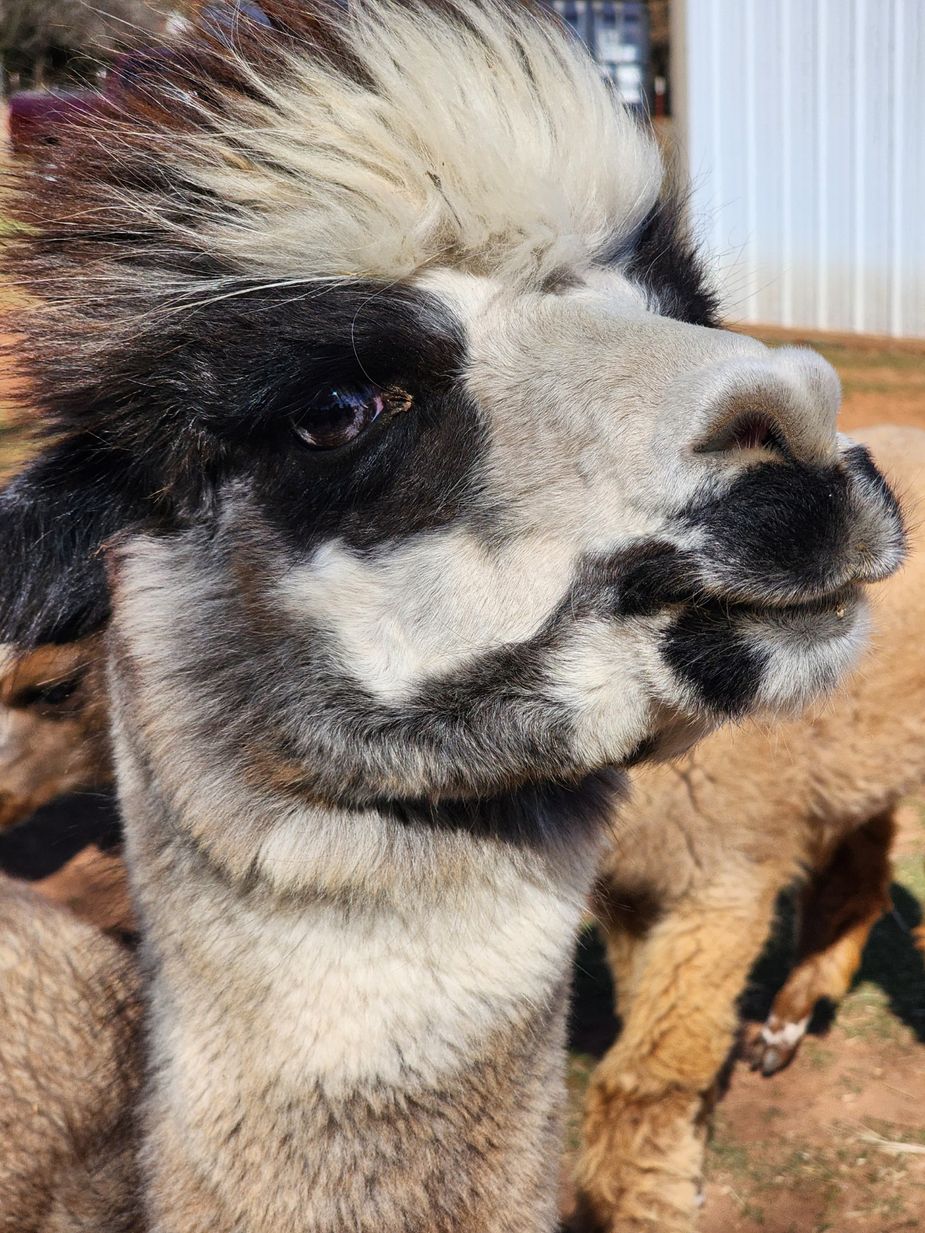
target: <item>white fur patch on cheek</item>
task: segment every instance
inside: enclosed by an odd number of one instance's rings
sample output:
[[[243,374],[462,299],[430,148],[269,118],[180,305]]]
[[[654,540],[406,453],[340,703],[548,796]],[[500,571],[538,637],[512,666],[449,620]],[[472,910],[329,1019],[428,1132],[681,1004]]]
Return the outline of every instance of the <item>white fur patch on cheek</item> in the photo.
[[[652,733],[660,698],[665,691],[666,673],[658,658],[657,621],[635,622],[618,625],[613,621],[598,620],[574,631],[567,646],[556,658],[552,671],[552,695],[567,706],[575,726],[577,751],[591,765],[620,761]]]
[[[495,648],[524,641],[537,633],[559,604],[572,578],[575,550],[561,540],[519,539],[507,548],[491,553],[469,532],[454,530],[424,535],[377,558],[361,558],[337,541],[323,545],[308,564],[291,572],[278,589],[283,606],[293,622],[314,624],[334,639],[343,668],[372,693],[387,702],[401,702],[426,680],[461,668]]]

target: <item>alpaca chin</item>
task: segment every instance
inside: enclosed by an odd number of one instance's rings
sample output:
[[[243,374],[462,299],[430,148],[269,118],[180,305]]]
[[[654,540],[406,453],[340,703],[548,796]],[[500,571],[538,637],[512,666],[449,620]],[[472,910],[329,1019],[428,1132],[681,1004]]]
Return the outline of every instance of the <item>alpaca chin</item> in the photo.
[[[811,702],[832,692],[855,668],[868,644],[871,626],[871,614],[866,596],[857,588],[850,588],[830,601],[801,608],[772,610],[756,621],[752,636],[767,658],[759,697],[761,707],[784,714],[797,714]]]

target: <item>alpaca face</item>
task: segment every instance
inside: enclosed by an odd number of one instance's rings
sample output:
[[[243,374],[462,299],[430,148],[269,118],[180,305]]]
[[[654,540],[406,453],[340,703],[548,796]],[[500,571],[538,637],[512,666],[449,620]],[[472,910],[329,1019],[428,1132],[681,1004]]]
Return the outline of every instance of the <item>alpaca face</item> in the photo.
[[[61,442],[5,495],[20,541],[39,553],[56,504],[77,514],[57,529],[53,562],[29,566],[6,624],[12,637],[71,637],[114,614],[116,641],[136,681],[149,734],[169,703],[215,763],[242,762],[247,783],[345,806],[481,798],[680,746],[720,719],[763,705],[790,706],[831,685],[851,660],[865,625],[859,586],[896,568],[903,550],[897,505],[864,452],[835,437],[838,381],[820,358],[721,332],[649,142],[615,104],[584,55],[526,4],[458,2],[435,5],[356,3],[346,15],[307,5],[264,5],[271,26],[243,24],[233,48],[194,44],[107,140],[78,140],[43,186],[42,215],[20,245],[20,263],[38,292],[64,284],[31,360],[37,395],[64,430]],[[103,583],[100,544],[115,537],[108,585]]]
[[[99,662],[99,648],[92,645],[45,647],[24,654],[0,653],[0,829],[16,824],[59,795],[108,782],[110,775],[106,737],[106,716]]]
[[[292,365],[296,376],[264,397],[267,428],[233,449],[208,527],[126,545],[115,570],[117,626],[127,647],[145,648],[152,679],[189,676],[199,683],[183,710],[244,715],[245,746],[271,721],[285,734],[270,741],[276,760],[289,750],[287,774],[330,800],[369,802],[383,792],[404,798],[489,792],[550,773],[566,776],[683,744],[717,721],[761,706],[792,707],[835,683],[862,642],[866,616],[860,586],[895,567],[903,547],[896,506],[863,450],[835,437],[838,384],[825,362],[802,350],[771,351],[743,337],[667,320],[650,310],[638,288],[618,273],[547,293],[512,294],[483,278],[435,272],[399,295],[341,290],[333,327],[350,320],[353,341],[331,334],[321,372],[296,343],[302,332],[291,304],[266,330]],[[228,415],[227,389],[271,379],[262,363],[236,370],[229,354],[216,387],[217,415]],[[482,709],[487,732],[505,732],[505,741],[486,751],[471,737]],[[544,736],[533,742],[531,722],[542,714]],[[453,745],[453,716],[463,733]]]

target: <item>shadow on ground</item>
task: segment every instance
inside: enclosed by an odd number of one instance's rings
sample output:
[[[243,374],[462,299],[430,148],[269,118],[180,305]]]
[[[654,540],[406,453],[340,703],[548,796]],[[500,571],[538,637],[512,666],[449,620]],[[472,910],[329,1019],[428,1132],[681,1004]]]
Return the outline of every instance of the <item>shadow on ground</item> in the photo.
[[[871,934],[853,989],[867,983],[882,990],[889,1010],[895,1018],[910,1028],[920,1042],[925,1042],[925,956],[916,948],[911,930],[922,922],[922,908],[916,896],[898,882],[894,882],[891,889],[894,912],[882,918]],[[791,896],[782,896],[778,906],[776,926],[763,954],[754,968],[740,1005],[744,1019],[760,1022],[766,1018],[776,994],[786,979],[794,960],[794,912]],[[825,1035],[837,1017],[837,1009],[824,1001],[818,1007],[809,1028],[810,1035]]]
[[[925,956],[916,948],[911,931],[924,920],[920,901],[900,883],[894,882],[891,889],[894,911],[881,920],[871,934],[854,988],[866,983],[882,990],[890,1013],[914,1032],[916,1039],[925,1043]],[[598,1059],[605,1053],[619,1032],[619,1021],[614,1012],[614,990],[602,940],[593,925],[582,932],[573,967],[573,997],[569,1022],[569,1047],[575,1052]],[[792,896],[783,894],[779,900],[775,929],[753,971],[740,1003],[743,1019],[763,1022],[777,993],[789,975],[794,959],[795,936]],[[809,1030],[811,1035],[825,1035],[837,1017],[837,1008],[823,1002],[817,1009]]]

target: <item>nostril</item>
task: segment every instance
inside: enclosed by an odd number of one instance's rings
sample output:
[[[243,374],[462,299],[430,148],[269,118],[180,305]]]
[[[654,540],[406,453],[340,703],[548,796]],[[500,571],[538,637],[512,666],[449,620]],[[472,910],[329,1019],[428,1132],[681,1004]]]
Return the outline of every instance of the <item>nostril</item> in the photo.
[[[695,453],[717,453],[741,450],[770,450],[782,455],[786,453],[786,445],[783,433],[777,421],[767,413],[753,410],[742,410],[718,425],[714,425],[695,447]]]
[[[765,416],[758,414],[743,417],[743,418],[733,426],[728,438],[728,443],[725,448],[755,449],[778,446],[776,426]]]

